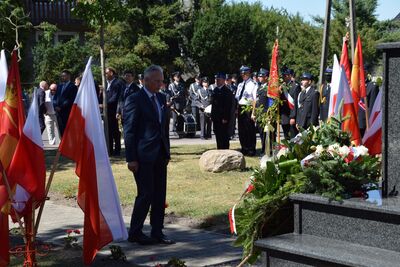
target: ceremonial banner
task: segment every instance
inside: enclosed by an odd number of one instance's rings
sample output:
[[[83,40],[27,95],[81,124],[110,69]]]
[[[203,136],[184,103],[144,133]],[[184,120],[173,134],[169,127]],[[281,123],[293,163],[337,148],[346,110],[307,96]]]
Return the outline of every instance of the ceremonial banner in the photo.
[[[334,60],[332,73],[331,86],[330,96],[329,101],[329,105],[328,116],[330,117],[335,114],[337,113],[335,109],[336,108],[338,89],[339,91],[340,75],[340,67],[338,59],[335,53],[334,58]]]
[[[379,91],[369,118],[369,122],[370,128],[366,130],[362,140],[364,145],[369,149],[369,154],[374,155],[382,153],[382,116],[381,107],[382,95],[382,91]]]
[[[270,72],[268,84],[267,95],[269,97],[275,99],[280,97],[279,86],[280,88],[279,79],[278,59],[279,53],[279,49],[278,40],[276,40],[274,44],[270,68]]]
[[[343,67],[345,71],[347,81],[350,83],[351,77],[351,69],[349,61],[348,52],[348,41],[346,40],[343,41],[342,52],[340,62],[340,66],[344,66]]]
[[[25,115],[21,96],[22,94],[20,82],[19,70],[16,51],[13,51],[11,58],[11,65],[7,80],[7,86],[5,91],[4,100],[0,106],[0,153],[1,169],[7,170],[11,162],[21,134],[25,120]],[[8,221],[8,215],[10,206],[8,193],[4,182],[4,178],[2,172],[0,172],[0,245],[0,265],[9,263],[9,244]],[[4,66],[0,70],[0,76],[4,78]],[[2,60],[4,57],[4,53],[2,53]],[[13,184],[10,184],[13,189]]]
[[[342,114],[343,117],[349,117],[342,123],[342,130],[351,133],[351,140],[357,145],[361,145],[361,139],[358,122],[358,118],[356,115],[354,108],[354,103],[347,78],[343,66],[341,68],[339,87],[337,101],[336,105],[337,115],[340,110],[341,101],[342,103],[343,101]]]
[[[76,162],[76,173],[79,177],[78,204],[84,212],[84,231],[83,250],[84,262],[87,266],[92,263],[98,250],[112,241],[123,240],[127,239],[127,231],[122,216],[119,199],[108,156],[95,87],[91,69],[91,57],[88,62],[75,100],[70,115],[59,149],[61,154],[71,159]]]
[[[356,48],[354,53],[354,57],[352,70],[351,75],[351,89],[354,102],[355,109],[356,115],[358,114],[359,106],[362,99],[362,98],[366,97],[366,93],[365,76],[363,62],[362,49],[360,37],[358,35],[358,38]]]

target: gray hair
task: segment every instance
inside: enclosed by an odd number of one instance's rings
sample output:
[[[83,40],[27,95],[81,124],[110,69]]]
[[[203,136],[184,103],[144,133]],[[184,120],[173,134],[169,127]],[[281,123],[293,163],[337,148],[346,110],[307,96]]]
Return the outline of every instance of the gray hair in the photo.
[[[150,66],[144,70],[144,78],[148,77],[152,72],[161,72],[159,73],[163,74],[163,68],[158,65],[152,65]]]

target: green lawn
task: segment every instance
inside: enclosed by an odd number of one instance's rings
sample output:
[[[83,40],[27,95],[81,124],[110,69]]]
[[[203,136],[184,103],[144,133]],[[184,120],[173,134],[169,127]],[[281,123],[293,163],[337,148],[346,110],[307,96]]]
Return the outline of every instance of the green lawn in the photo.
[[[246,157],[246,163],[247,169],[244,171],[235,171],[220,173],[210,173],[200,171],[198,161],[202,153],[210,149],[215,148],[215,145],[182,145],[171,147],[171,160],[168,167],[168,178],[167,201],[169,205],[166,213],[173,213],[179,216],[200,219],[205,219],[216,216],[222,215],[226,216],[227,212],[236,202],[242,193],[251,173],[251,168],[257,166],[259,161],[257,157]],[[116,182],[122,205],[131,207],[136,195],[136,188],[133,176],[126,167],[124,157],[111,158],[113,172]],[[77,190],[78,180],[74,172],[74,163],[62,158],[59,163],[59,167],[54,177],[54,181],[50,190],[62,194],[68,198],[75,197]],[[49,151],[45,154],[49,171],[55,153],[54,151]],[[231,145],[231,149],[239,149],[239,144],[235,143]]]

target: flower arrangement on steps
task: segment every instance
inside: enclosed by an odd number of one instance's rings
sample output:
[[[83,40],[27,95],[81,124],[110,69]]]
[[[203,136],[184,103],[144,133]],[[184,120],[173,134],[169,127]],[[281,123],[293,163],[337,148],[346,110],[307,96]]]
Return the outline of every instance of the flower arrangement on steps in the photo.
[[[241,265],[247,262],[252,263],[256,260],[260,253],[253,245],[256,239],[286,233],[293,231],[293,209],[289,201],[289,196],[294,193],[315,193],[337,201],[354,196],[364,196],[368,190],[376,189],[381,175],[380,161],[379,157],[368,154],[368,149],[363,146],[351,146],[351,134],[341,130],[342,118],[332,117],[328,123],[324,123],[319,127],[312,127],[302,132],[290,141],[283,140],[282,144],[276,150],[276,156],[263,160],[260,168],[254,170],[249,186],[239,201],[230,212],[231,226],[231,230],[238,235],[235,245],[243,247],[243,259]]]

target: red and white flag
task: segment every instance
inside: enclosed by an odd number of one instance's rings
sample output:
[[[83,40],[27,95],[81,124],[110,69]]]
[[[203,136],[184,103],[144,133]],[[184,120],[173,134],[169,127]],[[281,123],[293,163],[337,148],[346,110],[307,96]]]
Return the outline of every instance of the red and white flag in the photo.
[[[344,38],[343,42],[342,51],[340,62],[340,66],[344,66],[342,67],[344,68],[347,80],[349,83],[350,85],[351,77],[351,69],[349,61],[348,52],[348,41]]]
[[[88,265],[92,263],[98,250],[112,241],[126,240],[128,235],[122,216],[119,198],[111,168],[106,146],[104,132],[101,120],[93,76],[91,70],[91,57],[88,62],[75,100],[68,121],[59,149],[61,154],[71,159],[76,162],[76,173],[79,178],[78,203],[84,213],[84,227],[83,250],[84,263]]]
[[[8,71],[7,63],[4,50],[1,50],[0,55],[0,103],[4,101],[5,96],[5,92],[7,83]]]
[[[328,113],[329,117],[333,116],[336,112],[335,108],[336,108],[338,89],[339,91],[340,75],[340,67],[338,59],[336,53],[334,56],[333,62],[334,60],[333,66],[331,84],[331,88],[329,102],[329,108]]]
[[[362,139],[363,145],[367,147],[370,155],[382,154],[382,116],[381,107],[382,91],[379,91],[369,118],[369,122],[370,126],[366,131]]]
[[[290,109],[293,110],[295,106],[293,105],[295,105],[293,97],[286,91],[284,93],[287,100],[287,103]]]
[[[337,101],[336,106],[336,115],[339,113],[340,109],[341,102],[343,102],[343,106],[341,110],[343,117],[349,117],[342,123],[342,130],[351,133],[351,140],[357,145],[361,145],[361,138],[359,129],[358,120],[354,107],[354,102],[352,96],[347,78],[345,73],[345,69],[341,66],[340,78]]]
[[[39,109],[36,91],[33,95],[34,95],[24,127],[16,148],[13,158],[7,171],[8,177],[11,183],[16,185],[16,191],[14,197],[13,207],[17,212],[22,213],[26,206],[27,202],[33,198],[36,201],[42,201],[45,196],[45,187],[46,171],[44,154],[43,149],[43,144],[39,122]]]

